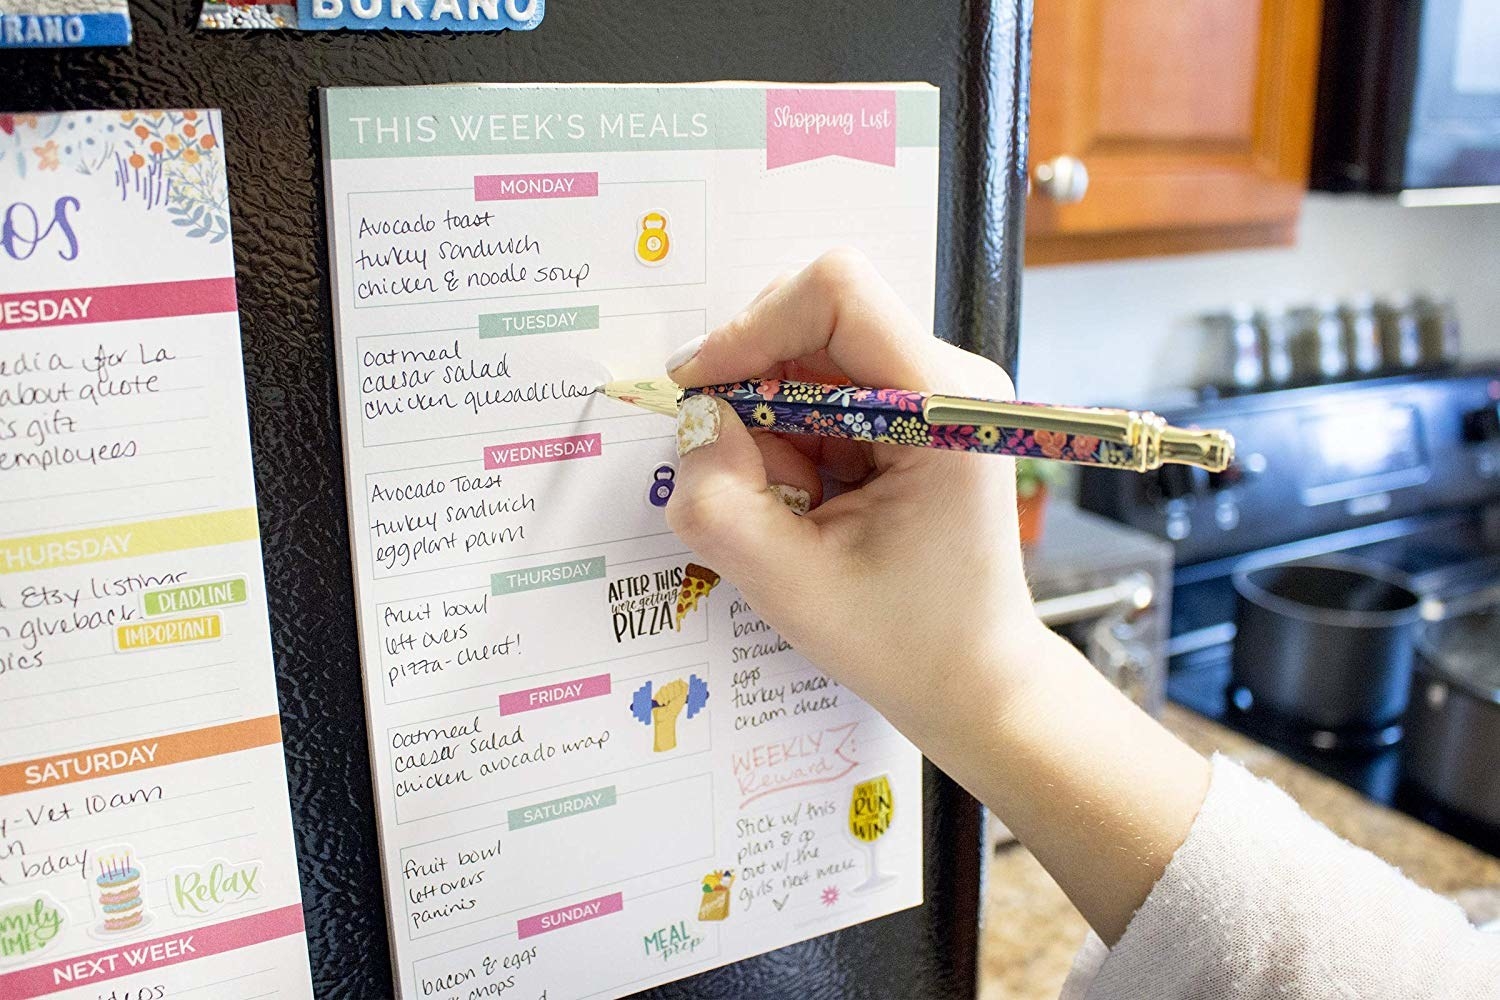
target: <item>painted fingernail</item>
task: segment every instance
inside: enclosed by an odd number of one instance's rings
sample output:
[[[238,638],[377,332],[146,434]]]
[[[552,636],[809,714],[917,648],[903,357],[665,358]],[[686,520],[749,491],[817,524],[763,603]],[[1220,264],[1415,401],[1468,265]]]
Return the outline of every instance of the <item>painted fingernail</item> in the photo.
[[[720,420],[719,405],[712,396],[694,395],[688,397],[679,407],[677,429],[677,445],[679,457],[717,441],[720,433]]]
[[[703,334],[678,347],[667,359],[665,363],[666,370],[669,374],[690,361],[699,353],[707,338],[707,334]]]
[[[786,506],[798,515],[807,514],[811,507],[811,496],[809,491],[794,486],[783,484],[771,484],[767,489]]]

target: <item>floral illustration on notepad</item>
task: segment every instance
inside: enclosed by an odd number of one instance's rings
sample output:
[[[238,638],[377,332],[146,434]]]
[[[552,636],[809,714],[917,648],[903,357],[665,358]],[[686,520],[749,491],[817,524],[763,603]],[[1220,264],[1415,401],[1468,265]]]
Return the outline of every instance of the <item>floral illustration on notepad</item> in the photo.
[[[0,168],[11,169],[22,180],[33,172],[108,178],[121,201],[137,204],[147,211],[164,211],[186,237],[221,242],[230,235],[227,183],[216,117],[206,110],[168,110],[11,115],[0,115]]]

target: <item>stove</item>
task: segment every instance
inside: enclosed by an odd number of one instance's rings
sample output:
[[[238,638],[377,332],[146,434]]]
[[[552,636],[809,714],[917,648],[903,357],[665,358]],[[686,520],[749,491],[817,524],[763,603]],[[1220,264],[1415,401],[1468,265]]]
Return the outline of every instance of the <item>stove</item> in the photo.
[[[1256,705],[1249,692],[1235,687],[1230,676],[1236,605],[1231,577],[1236,570],[1337,552],[1359,556],[1404,572],[1421,595],[1450,601],[1500,582],[1500,364],[1212,399],[1160,412],[1175,424],[1224,427],[1237,437],[1236,464],[1217,476],[1187,467],[1167,467],[1145,476],[1085,468],[1080,478],[1080,506],[1171,541],[1177,556],[1172,585],[1167,696],[1381,802],[1408,813],[1493,854],[1500,855],[1500,832],[1433,803],[1402,779],[1402,727],[1398,724],[1371,731],[1322,731]]]

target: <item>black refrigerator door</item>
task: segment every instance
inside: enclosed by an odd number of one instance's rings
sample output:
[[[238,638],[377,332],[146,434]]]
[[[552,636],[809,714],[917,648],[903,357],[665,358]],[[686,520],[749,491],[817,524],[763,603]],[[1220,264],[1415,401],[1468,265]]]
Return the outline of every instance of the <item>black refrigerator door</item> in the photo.
[[[1003,362],[1014,363],[1030,0],[827,0],[796,4],[758,0],[553,0],[539,29],[510,35],[195,32],[196,0],[131,0],[136,43],[124,50],[0,51],[0,111],[217,106],[224,110],[243,339],[272,629],[310,948],[318,996],[327,1000],[379,1000],[392,992],[354,621],[334,368],[315,87],[471,81],[926,80],[942,87],[943,154],[936,327],[942,335]],[[956,998],[973,996],[981,877],[980,812],[973,800],[929,766],[926,801],[926,905],[650,992],[654,998]]]

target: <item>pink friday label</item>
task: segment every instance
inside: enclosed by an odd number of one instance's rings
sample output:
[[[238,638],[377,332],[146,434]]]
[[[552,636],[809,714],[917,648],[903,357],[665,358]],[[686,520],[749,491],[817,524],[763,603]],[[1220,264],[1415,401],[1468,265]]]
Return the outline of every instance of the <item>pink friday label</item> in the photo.
[[[896,96],[894,90],[814,89],[775,89],[766,91],[766,141],[767,169],[773,169],[830,156],[838,156],[893,167],[896,162]]]
[[[612,894],[585,901],[574,903],[552,910],[522,918],[517,923],[518,939],[523,939],[557,929],[623,911],[623,894],[618,892]]]
[[[556,172],[550,173],[479,175],[474,176],[474,197],[476,201],[495,201],[564,198],[598,197],[598,172]]]
[[[234,277],[217,278],[0,294],[0,334],[10,330],[234,312],[236,308]]]
[[[488,446],[484,449],[484,469],[489,470],[543,463],[597,457],[602,453],[602,435],[598,433],[500,445]]]
[[[174,934],[52,962],[0,975],[0,995],[10,1000],[26,1000],[197,959],[232,951],[303,932],[304,920],[300,903]]]
[[[499,710],[501,715],[510,715],[611,694],[611,674],[601,674],[503,694],[499,695]]]

